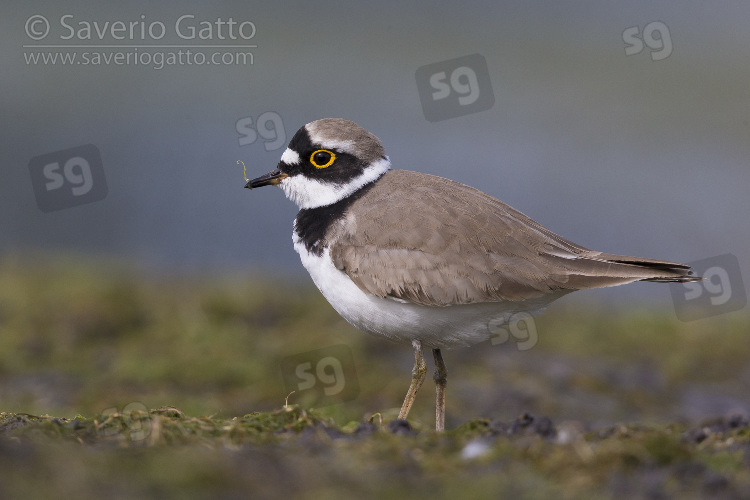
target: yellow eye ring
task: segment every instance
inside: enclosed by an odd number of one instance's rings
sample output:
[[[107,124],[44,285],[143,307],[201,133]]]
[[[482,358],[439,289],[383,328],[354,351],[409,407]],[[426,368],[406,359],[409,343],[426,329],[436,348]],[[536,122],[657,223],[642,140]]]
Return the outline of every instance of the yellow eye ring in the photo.
[[[329,166],[334,162],[336,158],[335,154],[331,151],[327,150],[317,150],[312,153],[310,157],[310,161],[315,167],[320,169],[325,168]]]

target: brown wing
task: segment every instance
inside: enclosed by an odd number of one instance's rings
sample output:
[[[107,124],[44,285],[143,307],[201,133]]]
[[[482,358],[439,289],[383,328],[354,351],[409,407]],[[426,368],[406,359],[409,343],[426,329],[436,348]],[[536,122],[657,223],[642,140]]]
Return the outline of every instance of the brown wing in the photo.
[[[688,277],[689,267],[677,263],[607,254],[586,249],[555,234],[509,206],[473,188],[439,177],[407,171],[391,170],[367,192],[366,204],[359,200],[353,203],[344,221],[332,228],[328,238],[337,242],[331,246],[331,257],[336,267],[344,272],[363,290],[379,297],[390,297],[413,303],[432,306],[532,299],[552,293],[563,293],[580,289],[609,286],[641,280],[660,281],[683,281],[696,279]]]

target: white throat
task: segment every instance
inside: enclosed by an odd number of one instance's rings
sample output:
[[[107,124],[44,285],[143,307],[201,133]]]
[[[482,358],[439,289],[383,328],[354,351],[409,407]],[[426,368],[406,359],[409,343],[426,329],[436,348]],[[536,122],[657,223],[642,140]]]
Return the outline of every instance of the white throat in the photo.
[[[347,183],[342,185],[330,184],[298,175],[284,178],[278,185],[284,191],[285,195],[301,209],[307,209],[330,205],[347,197],[366,185],[376,180],[390,168],[390,162],[387,157],[371,163],[359,176],[352,179]]]

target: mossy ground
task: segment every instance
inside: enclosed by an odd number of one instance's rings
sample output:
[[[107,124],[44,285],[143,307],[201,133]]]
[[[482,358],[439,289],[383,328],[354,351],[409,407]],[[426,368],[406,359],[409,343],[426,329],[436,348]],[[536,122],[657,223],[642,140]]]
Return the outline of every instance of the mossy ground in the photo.
[[[433,390],[428,379],[410,415],[411,428],[391,424],[407,386],[413,357],[410,349],[359,334],[339,318],[311,286],[254,278],[149,277],[114,263],[56,259],[54,263],[33,257],[0,259],[0,498],[96,497],[221,498],[485,497],[534,498],[750,498],[750,430],[745,413],[750,383],[750,354],[747,339],[750,321],[741,313],[688,323],[678,322],[670,310],[636,308],[628,312],[557,305],[536,321],[539,344],[522,352],[511,342],[443,352],[449,371],[447,433],[433,433]],[[279,366],[289,356],[343,343],[351,349],[359,390],[354,398],[319,407],[304,393],[288,395]]]

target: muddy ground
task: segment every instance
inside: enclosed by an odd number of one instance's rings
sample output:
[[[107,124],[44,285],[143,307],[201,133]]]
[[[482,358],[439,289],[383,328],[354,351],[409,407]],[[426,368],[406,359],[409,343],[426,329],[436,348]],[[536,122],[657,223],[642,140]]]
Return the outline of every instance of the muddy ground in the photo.
[[[394,421],[408,383],[413,357],[409,348],[362,335],[344,322],[308,283],[282,282],[251,275],[228,277],[147,276],[118,263],[57,259],[53,262],[19,257],[0,260],[0,498],[78,497],[241,498],[461,497],[564,498],[750,498],[750,348],[750,319],[744,311],[690,322],[679,322],[669,307],[641,305],[626,308],[561,302],[532,322],[477,346],[443,352],[449,372],[446,434],[434,434],[434,387],[428,378],[406,423]]]

